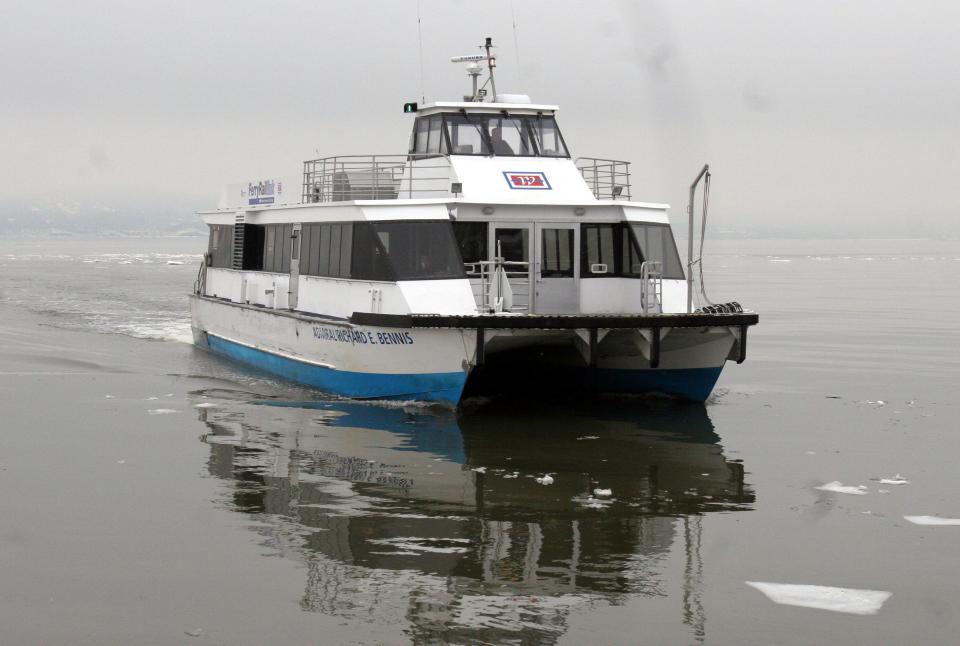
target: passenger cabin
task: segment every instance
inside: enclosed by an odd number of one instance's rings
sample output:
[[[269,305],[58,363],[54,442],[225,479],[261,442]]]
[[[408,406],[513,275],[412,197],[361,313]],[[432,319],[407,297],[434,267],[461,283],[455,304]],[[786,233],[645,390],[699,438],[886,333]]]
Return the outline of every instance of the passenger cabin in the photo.
[[[557,122],[557,106],[532,104],[514,97],[511,102],[436,102],[416,111],[406,154],[330,157],[306,161],[301,175],[228,185],[217,210],[200,213],[210,227],[209,252],[197,291],[235,302],[345,318],[356,312],[464,314],[577,314],[685,312],[688,289],[664,205],[632,201],[629,162],[573,156]]]

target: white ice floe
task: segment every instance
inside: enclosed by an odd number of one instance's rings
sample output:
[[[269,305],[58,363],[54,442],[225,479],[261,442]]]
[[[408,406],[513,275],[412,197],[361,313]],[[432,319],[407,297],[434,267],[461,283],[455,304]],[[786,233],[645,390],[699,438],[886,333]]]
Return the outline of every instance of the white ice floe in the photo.
[[[833,481],[817,487],[815,487],[816,489],[830,492],[857,495],[866,495],[868,491],[867,487],[861,485],[855,486],[844,485],[838,481]]]
[[[593,491],[594,495],[600,497],[608,497],[612,495],[612,490],[608,488],[595,488]]]
[[[886,591],[870,590],[824,586],[788,584],[746,581],[746,584],[762,592],[768,599],[779,604],[827,610],[844,613],[862,615],[872,615],[877,613],[892,593]]]
[[[512,472],[514,473],[504,475],[503,478],[508,479],[518,478],[519,476],[519,472]]]
[[[960,519],[956,518],[946,518],[935,516],[904,516],[905,519],[913,524],[931,526],[960,526]]]
[[[212,403],[208,402],[203,402],[194,405],[194,408],[204,409],[211,408],[216,408],[217,404]]]
[[[579,441],[584,440],[592,440],[599,439],[599,436],[593,435],[584,435],[586,436],[582,436],[575,438]]]
[[[910,481],[904,478],[898,473],[894,476],[890,478],[882,478],[878,479],[879,483],[887,485],[905,485],[910,484]]]
[[[152,397],[148,397],[147,400],[148,401],[158,400],[159,398],[155,396],[150,396]]]
[[[151,415],[155,415],[172,414],[180,412],[174,409],[159,408],[157,409],[151,409],[146,412]]]
[[[554,483],[554,479],[550,474],[545,474],[544,476],[536,478],[536,482],[542,485],[550,485]]]
[[[486,473],[487,469],[487,468],[482,466],[480,467],[472,468],[471,470],[477,473],[482,474]]]

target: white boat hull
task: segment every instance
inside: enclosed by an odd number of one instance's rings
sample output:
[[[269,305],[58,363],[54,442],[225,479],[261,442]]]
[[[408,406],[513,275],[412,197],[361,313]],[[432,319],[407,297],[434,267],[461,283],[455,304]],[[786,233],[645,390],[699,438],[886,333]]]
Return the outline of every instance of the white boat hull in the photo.
[[[346,321],[309,317],[290,312],[273,310],[194,296],[191,300],[192,325],[196,344],[277,376],[349,398],[360,398],[431,401],[454,406],[458,403],[469,372],[468,351],[474,344],[464,339],[471,332],[450,330],[409,330],[354,325]]]

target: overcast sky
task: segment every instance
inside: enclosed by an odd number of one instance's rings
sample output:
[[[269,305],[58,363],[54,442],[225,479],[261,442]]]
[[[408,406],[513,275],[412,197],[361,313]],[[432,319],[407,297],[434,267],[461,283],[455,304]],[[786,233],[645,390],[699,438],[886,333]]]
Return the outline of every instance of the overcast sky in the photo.
[[[4,6],[5,35],[0,50],[1,197],[5,199],[64,192],[82,195],[198,196],[213,207],[223,183],[299,172],[302,159],[340,154],[405,152],[411,118],[400,111],[404,100],[458,99],[469,87],[462,66],[448,62],[451,55],[472,53],[488,34],[498,46],[498,91],[529,94],[535,102],[560,104],[559,123],[574,154],[632,160],[635,199],[671,202],[675,219],[683,214],[686,186],[706,160],[715,172],[710,215],[715,226],[767,233],[958,234],[960,111],[960,4],[952,2],[724,1],[488,1],[421,0],[422,84],[416,1],[145,2],[36,0]]]

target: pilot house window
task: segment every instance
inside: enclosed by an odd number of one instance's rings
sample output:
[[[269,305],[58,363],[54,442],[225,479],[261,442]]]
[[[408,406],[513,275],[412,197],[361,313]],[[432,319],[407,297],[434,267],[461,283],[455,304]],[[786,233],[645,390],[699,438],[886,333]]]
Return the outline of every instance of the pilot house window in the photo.
[[[414,123],[409,153],[418,155],[451,154],[455,155],[569,157],[568,151],[553,116],[538,114],[490,114],[460,113],[456,114],[439,114],[418,118]]]

